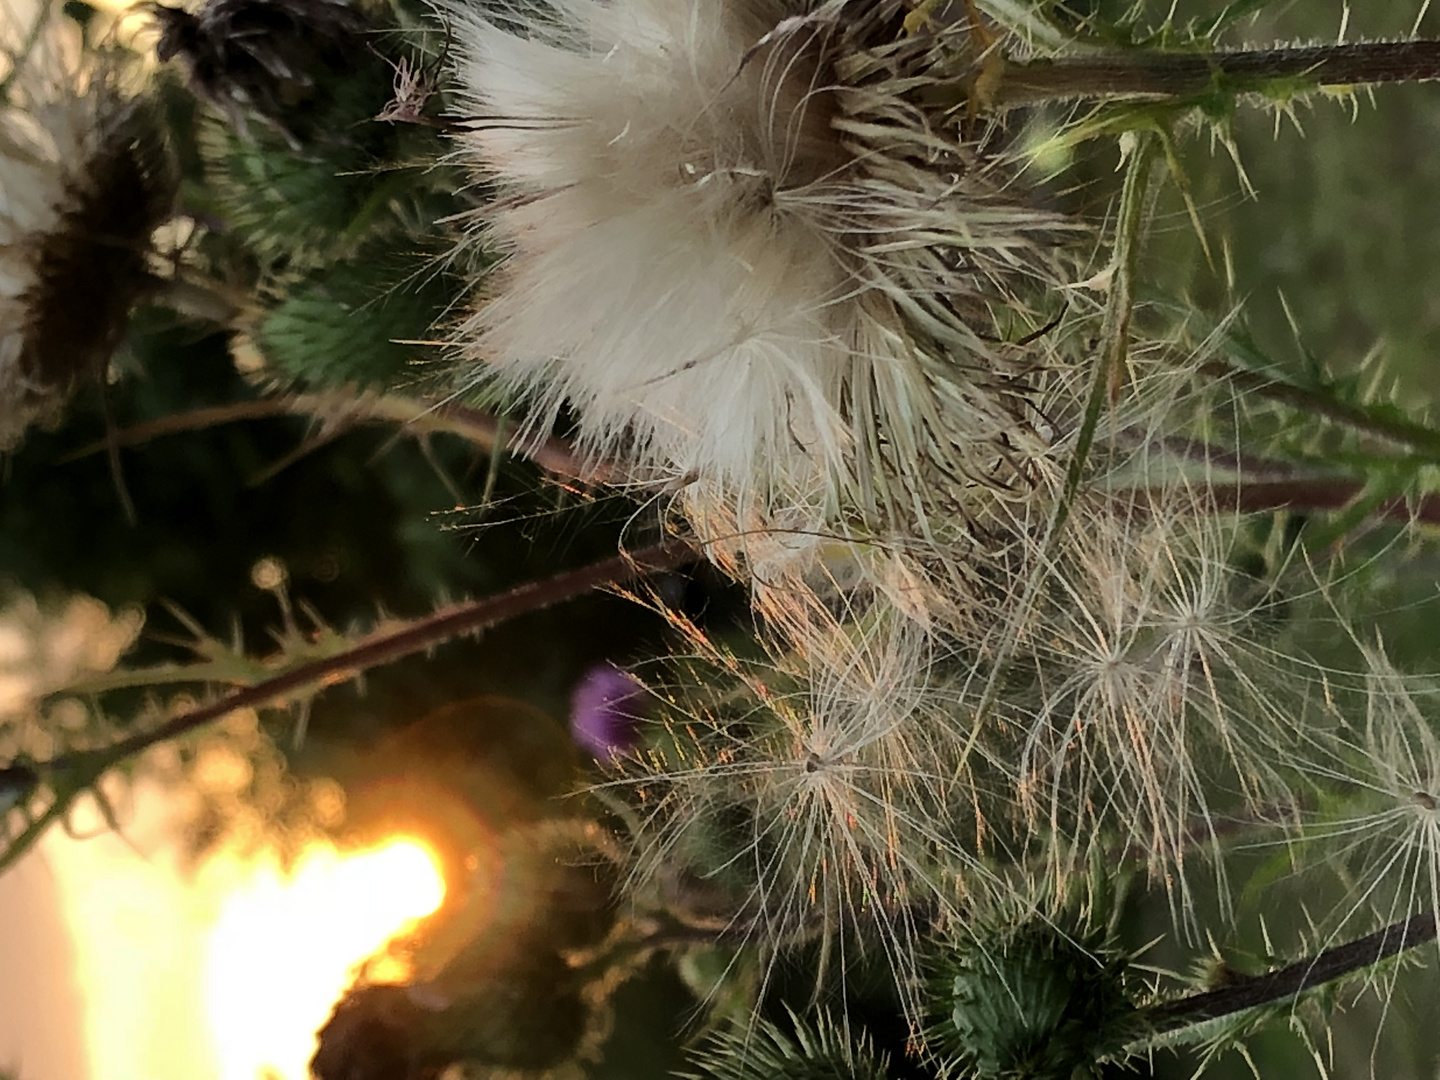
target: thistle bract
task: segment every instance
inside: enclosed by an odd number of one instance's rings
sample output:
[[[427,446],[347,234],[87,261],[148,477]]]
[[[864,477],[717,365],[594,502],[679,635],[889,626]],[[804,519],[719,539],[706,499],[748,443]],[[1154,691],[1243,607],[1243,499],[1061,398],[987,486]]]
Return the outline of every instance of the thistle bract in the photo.
[[[970,1076],[1003,1080],[1068,1080],[1123,1044],[1136,1013],[1124,986],[1124,965],[1095,934],[1070,935],[1052,923],[1034,918],[989,932],[974,930],[962,944],[939,955],[934,965],[932,1002],[937,1011],[927,1035],[935,1050]]]
[[[712,1036],[694,1059],[699,1071],[682,1074],[689,1080],[885,1080],[889,1076],[887,1056],[876,1051],[866,1033],[851,1030],[850,1025],[825,1014],[813,1025],[791,1015],[793,1034],[770,1022],[758,1022],[750,1032],[724,1031]]]

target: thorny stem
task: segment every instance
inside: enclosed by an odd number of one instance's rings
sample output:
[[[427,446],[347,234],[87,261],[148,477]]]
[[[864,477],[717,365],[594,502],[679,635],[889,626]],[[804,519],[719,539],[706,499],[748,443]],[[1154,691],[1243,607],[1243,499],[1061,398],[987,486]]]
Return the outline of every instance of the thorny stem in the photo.
[[[990,105],[1002,108],[1059,100],[1118,98],[1187,98],[1218,90],[1233,94],[1283,92],[1286,80],[1321,87],[1440,80],[1440,41],[1399,41],[1237,51],[1193,52],[1130,51],[1004,64],[989,95]]]
[[[1340,510],[1352,505],[1366,494],[1366,486],[1362,481],[1349,478],[1319,477],[1225,483],[1212,483],[1199,489],[1210,509],[1219,512],[1258,513],[1283,509],[1324,512]],[[1411,502],[1399,496],[1388,497],[1369,508],[1365,517],[1440,525],[1440,496],[1426,495]]]
[[[639,937],[620,939],[580,964],[577,969],[579,981],[588,981],[616,969],[645,959],[657,951],[680,950],[696,946],[713,946],[729,942],[738,945],[746,945],[754,928],[719,930],[678,925],[657,930]]]
[[[156,438],[231,422],[290,415],[315,417],[324,421],[342,407],[345,420],[356,423],[402,423],[420,433],[450,433],[490,450],[501,444],[557,476],[600,485],[624,477],[623,465],[585,462],[564,440],[552,437],[534,445],[517,444],[505,438],[502,421],[490,412],[450,403],[427,410],[421,401],[386,395],[353,400],[327,394],[296,394],[194,409],[116,431],[113,442],[118,447],[138,446]],[[1239,455],[1174,437],[1166,441],[1166,448],[1181,457],[1191,457],[1241,473],[1243,478],[1233,483],[1210,483],[1201,489],[1207,506],[1217,512],[1253,513],[1285,509],[1300,511],[1333,511],[1346,507],[1363,493],[1364,484],[1347,477],[1290,477],[1301,465]],[[1201,371],[1226,378],[1246,389],[1370,433],[1440,455],[1440,432],[1401,420],[1377,418],[1364,409],[1345,405],[1325,396],[1218,362],[1203,365]],[[1372,517],[1440,525],[1440,496],[1427,495],[1411,504],[1396,496],[1373,508]],[[98,440],[60,459],[67,462],[108,448],[111,440]],[[1113,493],[1117,498],[1132,499],[1145,490],[1124,488]]]
[[[694,547],[681,539],[670,539],[631,553],[625,553],[479,600],[451,605],[391,633],[376,636],[340,654],[306,663],[262,682],[233,691],[158,726],[99,749],[78,752],[44,763],[41,772],[73,774],[65,789],[71,798],[57,797],[43,814],[0,850],[0,871],[8,867],[36,842],[49,825],[66,814],[75,795],[93,787],[103,773],[155,745],[186,734],[240,709],[258,707],[313,685],[324,686],[344,681],[360,673],[463,635],[492,627],[515,617],[543,609],[605,586],[619,585],[640,576],[685,565],[700,558]]]
[[[525,457],[547,471],[571,479],[600,484],[611,478],[612,469],[604,463],[589,464],[564,441],[553,437],[534,442],[505,440],[501,419],[485,411],[453,403],[434,405],[393,395],[368,395],[357,398],[339,395],[310,393],[289,395],[194,409],[116,431],[112,440],[100,440],[80,448],[61,460],[69,461],[106,449],[111,442],[118,447],[139,445],[156,438],[232,422],[289,415],[310,416],[323,422],[334,419],[349,423],[397,423],[423,434],[441,432],[453,434],[487,450],[501,446]]]
[[[700,557],[687,541],[671,539],[631,553],[625,553],[535,582],[530,582],[493,597],[451,605],[392,633],[377,636],[337,655],[306,663],[263,682],[233,692],[148,731],[119,742],[108,750],[128,757],[159,742],[178,737],[241,708],[257,707],[312,684],[327,685],[347,680],[358,673],[391,662],[462,635],[492,627],[523,614],[538,611],[602,587],[624,583],[639,576],[681,566]]]
[[[1354,973],[1437,938],[1437,921],[1433,911],[1418,914],[1361,938],[1265,974],[1245,978],[1224,987],[1153,1007],[1144,1012],[1153,1033],[1159,1035],[1243,1011],[1292,998],[1305,991]]]
[[[1199,366],[1200,373],[1226,381],[1248,393],[1271,400],[1391,442],[1407,446],[1440,459],[1440,431],[1402,418],[1378,415],[1371,409],[1337,400],[1330,395],[1213,359]]]
[[[1142,449],[1148,444],[1153,443],[1176,459],[1197,464],[1209,469],[1218,469],[1233,473],[1250,481],[1263,478],[1272,480],[1291,477],[1303,471],[1304,466],[1296,462],[1262,457],[1257,455],[1220,447],[1191,436],[1162,436],[1157,439],[1138,432],[1121,432],[1116,442],[1129,449]]]
[[[624,478],[623,465],[587,462],[563,440],[553,437],[532,445],[507,441],[501,419],[485,411],[451,403],[429,408],[421,401],[388,395],[363,397],[358,401],[328,394],[295,394],[190,410],[116,431],[112,442],[117,447],[139,446],[153,439],[225,423],[290,415],[315,417],[323,422],[338,413],[346,423],[399,423],[422,434],[449,433],[488,450],[503,445],[557,476],[600,485]],[[1331,511],[1344,508],[1363,494],[1364,484],[1347,477],[1292,477],[1301,465],[1237,454],[1188,440],[1173,438],[1164,441],[1169,452],[1235,471],[1243,477],[1233,483],[1209,483],[1202,488],[1205,504],[1216,512]],[[1325,395],[1217,361],[1202,365],[1201,372],[1228,380],[1246,390],[1382,438],[1440,456],[1440,431],[1399,419],[1376,416],[1362,407],[1347,405]],[[1440,496],[1427,495],[1411,503],[1397,496],[1374,507],[1371,517],[1440,525]],[[80,448],[60,460],[69,461],[109,448],[112,440],[102,439]],[[1145,489],[1115,490],[1116,498],[1133,499]]]

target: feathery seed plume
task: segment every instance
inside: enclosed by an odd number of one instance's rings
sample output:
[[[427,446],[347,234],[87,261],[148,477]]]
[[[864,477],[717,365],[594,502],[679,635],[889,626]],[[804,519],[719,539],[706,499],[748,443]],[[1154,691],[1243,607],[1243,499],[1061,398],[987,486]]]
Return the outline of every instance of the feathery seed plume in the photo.
[[[964,500],[971,488],[1026,484],[1015,461],[1046,453],[1051,435],[1030,403],[1026,349],[1001,343],[1045,322],[1026,303],[1056,276],[1050,249],[1073,226],[1007,192],[1005,174],[962,118],[926,109],[924,87],[963,77],[981,39],[960,23],[905,37],[900,0],[556,0],[489,16],[455,8],[464,150],[481,176],[497,186],[479,226],[505,257],[457,337],[473,381],[493,383],[528,405],[530,430],[538,436],[569,408],[585,453],[627,459],[640,480],[685,484],[691,522],[729,515],[747,530],[870,535],[892,528],[924,537],[932,508]]]
[[[1339,925],[1362,910],[1388,922],[1424,908],[1440,915],[1440,728],[1435,719],[1440,690],[1434,678],[1410,676],[1396,668],[1380,643],[1362,648],[1367,669],[1362,683],[1352,688],[1327,686],[1326,709],[1333,724],[1314,733],[1298,759],[1298,769],[1323,793],[1316,810],[1305,814],[1304,840],[1319,845],[1329,866],[1342,866],[1353,891],[1328,930],[1339,933]],[[1336,704],[1358,691],[1364,697],[1364,725],[1347,723]],[[1343,802],[1325,795],[1339,791]]]
[[[1084,857],[1086,846],[1118,836],[1161,874],[1184,889],[1183,869],[1188,849],[1211,846],[1216,815],[1238,809],[1291,805],[1289,787],[1273,765],[1301,735],[1297,691],[1309,682],[1309,672],[1260,643],[1254,629],[1264,623],[1265,597],[1251,598],[1226,556],[1234,538],[1224,518],[1185,511],[1177,493],[1145,505],[1089,508],[1058,553],[1046,598],[1039,604],[1024,644],[1034,675],[1029,689],[1011,695],[1003,707],[1024,734],[1014,757],[1021,801],[1033,824],[1085,842],[1055,846],[1069,858]]]
[[[964,766],[957,703],[932,678],[934,641],[892,610],[883,608],[851,622],[812,623],[810,634],[753,662],[719,649],[686,623],[695,652],[693,669],[675,685],[655,689],[668,703],[663,729],[627,768],[644,818],[638,871],[642,877],[672,875],[681,869],[727,896],[729,930],[774,950],[818,940],[843,955],[857,941],[878,940],[905,994],[916,989],[916,947],[931,921],[954,911],[962,896],[985,892],[996,884],[976,853],[984,823],[977,820],[977,792]]]

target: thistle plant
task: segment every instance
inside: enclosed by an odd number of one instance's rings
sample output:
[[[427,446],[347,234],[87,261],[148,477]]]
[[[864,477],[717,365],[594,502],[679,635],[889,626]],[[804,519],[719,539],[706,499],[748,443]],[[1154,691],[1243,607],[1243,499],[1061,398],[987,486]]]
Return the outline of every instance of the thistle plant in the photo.
[[[117,52],[66,58],[64,45],[54,34],[41,34],[9,64],[0,130],[0,180],[6,197],[0,214],[0,344],[0,447],[14,447],[32,422],[54,422],[76,386],[101,382],[133,305],[160,283],[150,264],[155,230],[167,220],[175,195],[176,175],[158,116],[132,85],[134,60]],[[92,296],[90,317],[77,323],[69,308],[77,294]]]
[[[1363,124],[1388,106],[1355,88],[1440,79],[1424,5],[1409,5],[1403,40],[1358,40],[1348,11],[1328,44],[1285,45],[1294,12],[1259,0],[1157,7],[966,0],[486,0],[433,6],[306,0],[211,0],[193,9],[147,6],[148,38],[67,5],[6,27],[0,129],[0,435],[20,490],[41,501],[48,469],[97,467],[138,531],[162,515],[174,471],[218,461],[186,512],[293,482],[289,515],[342,511],[285,554],[248,519],[213,531],[202,579],[239,581],[235,597],[169,596],[167,574],[206,558],[117,539],[114,576],[59,572],[60,545],[32,541],[0,620],[2,868],[89,801],[123,833],[125,780],[147,774],[198,797],[194,853],[225,826],[358,836],[401,820],[435,838],[456,895],[411,942],[414,976],[398,987],[361,976],[320,1036],[316,1077],[568,1076],[1064,1078],[1162,1070],[1172,1051],[1207,1066],[1254,1033],[1305,1022],[1321,1047],[1353,987],[1392,994],[1406,958],[1433,967],[1440,885],[1433,629],[1388,630],[1432,556],[1440,436],[1412,392],[1392,392],[1379,345],[1359,374],[1306,354],[1304,303],[1285,300],[1298,365],[1242,280],[1248,237],[1225,234],[1226,198],[1268,198],[1249,118],[1301,121],[1345,96]],[[595,589],[622,594],[583,647],[565,627]],[[0,503],[0,538],[36,526],[9,503]],[[482,556],[459,555],[441,525],[459,522]],[[664,1044],[667,1062],[626,1063],[635,1046]],[[224,393],[186,386],[187,362],[203,368]],[[536,568],[542,552],[567,552],[569,570]],[[622,605],[645,631],[613,630]]]
[[[596,459],[623,458],[640,484],[674,485],[699,542],[740,553],[770,532],[837,539],[925,540],[933,528],[948,536],[973,513],[971,489],[1025,489],[1052,436],[1037,409],[1023,340],[1056,316],[1061,306],[1045,292],[1065,280],[1056,246],[1085,230],[1014,195],[1005,147],[987,148],[983,122],[965,131],[925,108],[923,91],[975,47],[964,25],[906,38],[899,4],[566,4],[490,19],[459,9],[462,145],[483,178],[495,177],[497,200],[477,218],[504,258],[474,315],[457,330],[463,356],[487,362],[475,376],[526,405],[533,431],[548,430],[563,405],[575,409],[578,449]],[[803,572],[806,548],[791,544]]]

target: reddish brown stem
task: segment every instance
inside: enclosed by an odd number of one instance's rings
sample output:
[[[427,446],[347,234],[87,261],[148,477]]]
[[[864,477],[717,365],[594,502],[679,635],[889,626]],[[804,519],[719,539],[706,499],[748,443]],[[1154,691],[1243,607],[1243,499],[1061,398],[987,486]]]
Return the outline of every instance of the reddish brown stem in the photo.
[[[1440,432],[1423,424],[1337,399],[1333,394],[1287,382],[1280,378],[1239,368],[1216,359],[1200,365],[1200,373],[1226,382],[1247,393],[1275,401],[1302,412],[1318,416],[1367,435],[1412,448],[1422,453],[1440,457]]]
[[[109,448],[140,445],[152,439],[227,423],[281,416],[336,417],[347,423],[395,423],[422,433],[443,432],[459,436],[486,450],[495,448],[504,438],[504,449],[524,456],[548,472],[589,483],[603,483],[611,480],[617,471],[603,463],[588,463],[564,441],[553,437],[531,441],[518,441],[505,435],[502,420],[489,412],[450,402],[429,408],[425,403],[404,398],[377,396],[355,398],[323,394],[296,394],[194,409],[184,413],[162,417],[115,432],[112,439],[97,441],[69,454],[67,461]]]
[[[309,662],[255,685],[236,690],[145,732],[138,733],[105,749],[107,760],[120,761],[168,739],[179,737],[239,709],[258,707],[312,685],[326,685],[344,681],[364,671],[427,649],[455,637],[485,629],[530,612],[541,610],[605,586],[621,584],[640,576],[687,564],[700,556],[686,541],[674,539],[526,584],[499,595],[448,606],[393,633],[379,635],[336,656]]]
[[[1212,484],[1203,489],[1204,498],[1214,510],[1253,513],[1285,509],[1300,511],[1333,511],[1346,508],[1364,493],[1364,483],[1348,478],[1315,478],[1311,479],[1291,479]],[[1372,517],[1406,522],[1417,521],[1427,524],[1440,524],[1440,497],[1427,495],[1415,500],[1393,497],[1380,502],[1371,513]]]

